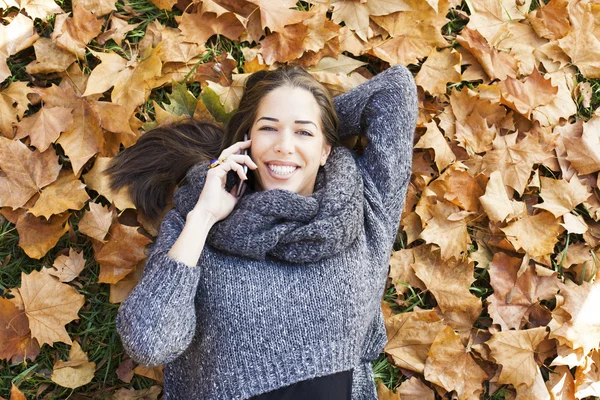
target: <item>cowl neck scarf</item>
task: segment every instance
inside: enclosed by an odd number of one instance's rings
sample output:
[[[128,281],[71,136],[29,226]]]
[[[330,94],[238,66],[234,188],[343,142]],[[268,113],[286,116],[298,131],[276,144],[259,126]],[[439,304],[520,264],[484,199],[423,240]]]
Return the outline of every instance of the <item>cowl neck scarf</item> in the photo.
[[[334,146],[325,165],[320,168],[316,178],[314,192],[307,197],[281,188],[255,192],[248,187],[229,216],[212,227],[206,241],[210,246],[223,252],[259,260],[263,260],[272,258],[294,263],[314,262],[333,256],[342,251],[354,241],[360,233],[363,220],[363,182],[352,152],[345,147]],[[202,162],[191,168],[186,177],[188,183],[175,193],[174,200],[176,206],[184,216],[193,208],[203,187],[209,162]]]

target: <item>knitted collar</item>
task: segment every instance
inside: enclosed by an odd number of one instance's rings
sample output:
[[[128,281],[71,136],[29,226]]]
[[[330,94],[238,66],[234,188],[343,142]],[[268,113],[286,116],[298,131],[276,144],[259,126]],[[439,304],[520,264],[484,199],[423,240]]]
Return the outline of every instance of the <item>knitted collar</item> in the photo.
[[[261,260],[272,258],[295,263],[315,262],[332,256],[342,251],[354,241],[360,232],[363,219],[363,182],[351,150],[336,145],[332,150],[325,165],[318,172],[313,193],[307,197],[290,191],[279,189],[255,192],[248,187],[230,215],[213,226],[207,238],[207,243],[214,248],[230,254]],[[175,193],[174,200],[176,206],[184,216],[193,208],[203,186],[209,162],[202,162],[193,167],[186,176],[188,183]],[[192,195],[186,194],[191,189]]]

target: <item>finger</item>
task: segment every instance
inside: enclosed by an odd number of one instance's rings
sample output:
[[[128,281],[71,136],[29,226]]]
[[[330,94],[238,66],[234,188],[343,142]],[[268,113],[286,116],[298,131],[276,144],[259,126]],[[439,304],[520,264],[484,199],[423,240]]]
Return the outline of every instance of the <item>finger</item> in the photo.
[[[237,153],[244,149],[249,148],[251,145],[251,139],[248,139],[250,140],[237,142],[231,146],[225,149],[224,149],[219,158],[223,158]]]
[[[242,180],[247,180],[247,176],[244,172],[243,166],[232,160],[228,158],[228,159],[225,163],[221,164],[224,170],[228,171],[230,170],[234,170]]]
[[[240,164],[244,164],[251,168],[251,169],[255,169],[258,168],[257,164],[247,155],[237,154],[233,154],[235,155],[228,156],[228,160],[232,160]]]

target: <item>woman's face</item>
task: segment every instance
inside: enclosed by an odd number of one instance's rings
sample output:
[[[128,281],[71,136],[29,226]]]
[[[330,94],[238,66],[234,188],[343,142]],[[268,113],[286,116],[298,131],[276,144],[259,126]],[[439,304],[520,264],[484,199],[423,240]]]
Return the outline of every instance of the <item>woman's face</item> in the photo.
[[[304,195],[312,195],[319,166],[324,165],[332,147],[327,144],[321,129],[321,114],[320,109],[312,93],[302,88],[285,86],[274,90],[267,94],[261,101],[258,108],[257,115],[250,132],[251,145],[250,154],[258,167],[254,172],[256,174],[257,190],[284,189]]]

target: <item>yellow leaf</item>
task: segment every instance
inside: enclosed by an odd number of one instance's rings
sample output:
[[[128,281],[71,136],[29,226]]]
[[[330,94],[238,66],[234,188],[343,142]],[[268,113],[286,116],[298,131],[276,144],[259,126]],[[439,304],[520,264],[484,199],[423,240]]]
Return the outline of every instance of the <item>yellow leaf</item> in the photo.
[[[126,187],[122,188],[116,193],[110,188],[110,177],[103,172],[108,166],[111,158],[105,157],[98,157],[95,162],[93,167],[87,174],[83,175],[84,181],[89,188],[96,191],[110,201],[114,203],[119,210],[123,210],[127,208],[135,208],[128,191]]]
[[[90,198],[85,190],[85,184],[77,178],[73,176],[72,172],[65,169],[62,169],[56,181],[44,188],[34,206],[27,210],[36,217],[43,216],[48,220],[52,215],[62,213],[68,210],[80,210]]]
[[[58,360],[53,367],[53,372],[51,376],[51,380],[61,386],[74,389],[89,383],[93,379],[96,365],[94,362],[89,362],[87,356],[80,347],[79,343],[75,341],[73,343],[69,353],[69,361],[65,362]]]

